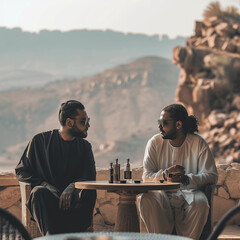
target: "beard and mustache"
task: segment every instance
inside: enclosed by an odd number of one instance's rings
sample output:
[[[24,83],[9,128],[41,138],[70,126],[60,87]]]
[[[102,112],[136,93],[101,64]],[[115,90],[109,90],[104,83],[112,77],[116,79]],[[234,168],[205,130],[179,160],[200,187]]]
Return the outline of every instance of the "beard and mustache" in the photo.
[[[73,128],[68,129],[68,133],[72,136],[74,137],[85,138],[87,137],[87,132],[88,128],[86,126],[84,131],[81,130],[77,127],[75,121],[72,127]]]
[[[175,125],[171,131],[167,133],[161,129],[160,130],[161,135],[163,139],[168,139],[172,140],[176,139],[177,135],[177,130]]]

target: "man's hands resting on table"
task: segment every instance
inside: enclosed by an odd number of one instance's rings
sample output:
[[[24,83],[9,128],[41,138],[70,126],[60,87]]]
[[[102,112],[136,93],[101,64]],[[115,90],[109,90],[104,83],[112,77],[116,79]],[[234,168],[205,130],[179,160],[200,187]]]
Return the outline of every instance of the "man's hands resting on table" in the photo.
[[[189,179],[187,175],[185,175],[185,168],[183,166],[179,165],[174,165],[170,167],[166,169],[165,168],[164,174],[164,178],[170,178],[172,182],[178,182],[183,184],[184,185],[188,185],[189,183]]]

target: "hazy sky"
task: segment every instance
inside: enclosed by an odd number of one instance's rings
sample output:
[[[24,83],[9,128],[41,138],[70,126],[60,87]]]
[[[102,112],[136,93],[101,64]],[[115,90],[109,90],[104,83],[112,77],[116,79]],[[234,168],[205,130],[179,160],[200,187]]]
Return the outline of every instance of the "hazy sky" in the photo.
[[[65,31],[75,29],[110,29],[125,32],[143,33],[151,35],[154,34],[166,34],[172,37],[179,36],[188,36],[193,34],[195,20],[202,20],[203,12],[212,0],[0,0],[0,27],[20,27],[24,30],[31,31],[38,31],[42,29],[47,29],[51,30],[56,29]],[[219,0],[223,8],[230,5],[240,8],[240,0]]]

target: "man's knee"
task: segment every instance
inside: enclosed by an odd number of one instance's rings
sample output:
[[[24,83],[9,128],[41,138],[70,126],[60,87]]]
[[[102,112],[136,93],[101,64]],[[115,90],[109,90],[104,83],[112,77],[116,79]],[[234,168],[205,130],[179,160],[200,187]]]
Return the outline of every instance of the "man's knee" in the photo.
[[[139,197],[138,201],[137,201],[140,208],[146,206],[149,208],[150,207],[157,206],[161,205],[161,204],[163,201],[164,196],[163,196],[161,192],[155,192],[157,191],[153,192],[155,191],[151,192],[144,193]]]
[[[87,200],[85,201],[96,201],[96,199],[97,195],[96,190],[90,190],[82,189],[84,190],[77,189],[76,188],[75,193],[74,195],[78,197],[76,198],[82,199],[83,201]]]
[[[97,195],[96,190],[85,190],[86,192],[87,197],[90,199],[95,201],[97,197]]]
[[[71,206],[72,208],[83,209],[81,210],[87,209],[85,210],[91,209],[89,210],[93,209],[96,201],[97,193],[96,195],[96,190],[84,190],[76,189],[72,197],[72,202]]]
[[[50,195],[50,191],[46,188],[42,186],[36,186],[32,189],[31,194],[32,195],[34,199],[38,199],[43,197],[48,196]]]
[[[207,199],[203,199],[205,198],[201,199],[198,199],[194,201],[191,205],[192,205],[192,208],[196,209],[194,210],[200,213],[204,213],[207,214],[209,210],[209,205]]]
[[[146,192],[148,193],[143,193],[140,197],[140,204],[143,203],[148,203],[152,202],[153,198],[154,200],[154,196],[153,192]]]

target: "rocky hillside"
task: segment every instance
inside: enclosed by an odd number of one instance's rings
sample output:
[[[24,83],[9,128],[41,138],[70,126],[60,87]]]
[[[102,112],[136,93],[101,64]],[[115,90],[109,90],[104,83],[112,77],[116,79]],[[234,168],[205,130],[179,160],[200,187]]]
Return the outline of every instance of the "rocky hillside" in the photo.
[[[189,111],[193,113],[199,118],[201,125],[205,131],[204,135],[208,142],[218,162],[240,162],[240,16],[234,16],[230,14],[222,14],[224,15],[207,17],[202,21],[196,22],[195,35],[188,39],[185,47],[175,47],[173,54],[173,62],[181,68],[181,70],[177,92],[177,100],[183,103],[188,107]]]
[[[165,105],[174,101],[175,94],[179,72],[178,68],[172,64],[169,60],[157,57],[144,57],[128,64],[122,65],[93,76],[75,81],[64,81],[52,83],[40,88],[9,91],[0,94],[0,109],[1,113],[0,120],[1,124],[0,147],[1,149],[0,162],[6,166],[11,162],[15,164],[19,158],[27,141],[33,135],[40,131],[48,130],[59,126],[57,118],[58,109],[61,102],[70,99],[78,99],[83,102],[91,119],[88,139],[93,144],[97,165],[102,167],[117,157],[122,161],[129,157],[135,162],[141,162],[145,146],[148,138],[158,131],[157,122],[161,108]]]

